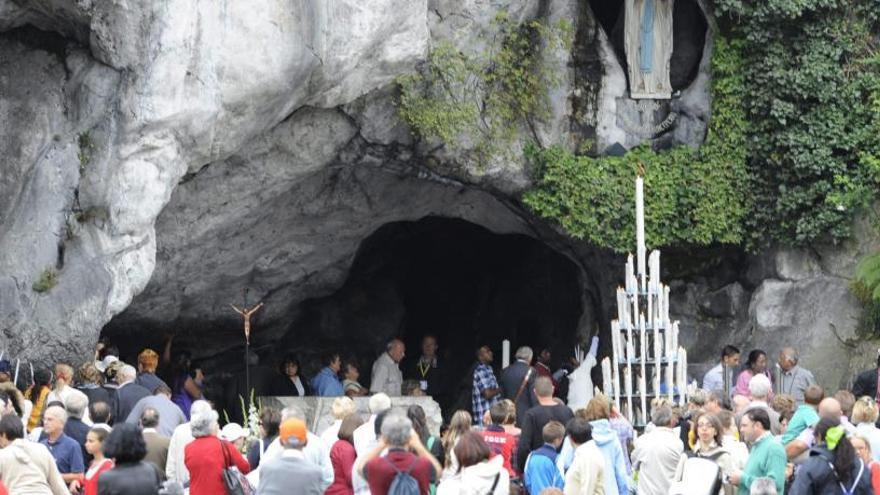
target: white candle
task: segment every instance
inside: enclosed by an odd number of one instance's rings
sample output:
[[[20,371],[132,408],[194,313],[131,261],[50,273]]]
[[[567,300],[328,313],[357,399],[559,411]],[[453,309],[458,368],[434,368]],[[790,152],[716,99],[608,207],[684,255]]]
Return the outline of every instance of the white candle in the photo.
[[[679,347],[678,336],[679,331],[678,324],[678,320],[672,323],[672,348],[676,353]]]
[[[631,253],[627,255],[627,260],[625,270],[625,280],[626,292],[630,294],[634,294],[635,292],[634,281],[636,280],[631,276],[634,272],[633,257]]]
[[[655,395],[659,395],[660,386],[661,358],[661,352],[662,346],[660,333],[658,328],[655,326],[653,330],[654,346],[654,370],[653,391]]]
[[[607,357],[602,360],[602,365],[603,388],[603,392],[608,398],[613,397],[611,370],[610,360]]]
[[[680,352],[681,367],[683,390],[679,393],[683,394],[679,402],[683,405],[687,402],[688,394],[687,374],[688,370],[687,365],[687,353],[685,349],[681,347]]]
[[[669,305],[670,289],[668,286],[664,286],[664,306],[663,308],[664,312],[663,314],[664,324],[668,327],[670,319],[669,318]]]
[[[612,369],[613,386],[615,403],[620,410],[620,397],[621,393],[620,382],[620,366],[619,361],[615,359]],[[620,352],[620,347],[619,342],[620,334],[619,329],[613,329],[613,338],[616,343],[616,347],[618,348],[618,357]]]
[[[502,369],[508,367],[510,363],[510,341],[505,338],[502,342]]]
[[[671,345],[671,331],[666,329],[667,339],[666,339],[668,347],[666,356],[667,360],[665,372],[665,381],[667,389],[667,393],[670,403],[673,399],[674,377],[675,355]]]
[[[641,367],[640,380],[641,417],[642,424],[646,424],[646,384],[647,350],[645,325],[644,316],[640,314],[639,320],[640,332]]]
[[[620,392],[619,383],[620,350],[619,341],[619,325],[617,320],[613,320],[611,323],[611,330],[613,361],[611,371],[614,388],[609,396],[613,399],[619,408],[619,396]]]
[[[632,380],[631,371],[628,365],[624,372],[625,389],[626,393],[627,413],[627,417],[631,423],[633,422],[632,411]]]
[[[641,280],[641,288],[645,289],[645,242],[644,219],[644,188],[643,177],[636,177],[636,229],[638,274]]]

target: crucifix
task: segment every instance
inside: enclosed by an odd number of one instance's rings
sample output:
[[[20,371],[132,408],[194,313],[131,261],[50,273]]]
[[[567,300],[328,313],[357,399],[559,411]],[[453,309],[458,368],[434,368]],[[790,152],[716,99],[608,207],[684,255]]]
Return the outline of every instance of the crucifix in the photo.
[[[243,317],[244,321],[244,334],[246,339],[246,343],[249,344],[249,340],[250,332],[251,328],[250,317],[264,305],[262,302],[249,309],[245,307],[245,309],[241,309],[231,303],[230,305],[233,309]]]
[[[244,323],[244,332],[246,341],[245,346],[245,359],[246,381],[246,393],[250,395],[249,368],[250,364],[249,353],[249,343],[251,327],[250,317],[255,313],[265,304],[261,302],[251,308],[247,308],[246,294],[247,290],[244,291],[245,303],[243,309],[238,307],[233,304],[230,304],[234,311],[238,313],[243,317]]]

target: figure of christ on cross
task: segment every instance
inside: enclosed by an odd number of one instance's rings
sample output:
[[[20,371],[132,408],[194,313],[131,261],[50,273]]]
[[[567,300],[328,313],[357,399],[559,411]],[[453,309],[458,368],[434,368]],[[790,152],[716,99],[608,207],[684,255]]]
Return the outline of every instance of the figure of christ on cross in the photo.
[[[232,308],[243,317],[244,321],[244,332],[247,344],[249,344],[249,339],[251,327],[250,319],[253,314],[261,308],[264,304],[262,302],[249,309],[241,309],[236,306],[231,304]]]

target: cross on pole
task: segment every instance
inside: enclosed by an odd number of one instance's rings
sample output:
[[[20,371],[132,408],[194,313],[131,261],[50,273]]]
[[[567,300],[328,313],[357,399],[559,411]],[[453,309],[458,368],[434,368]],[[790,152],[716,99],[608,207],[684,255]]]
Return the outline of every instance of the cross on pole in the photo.
[[[251,328],[250,317],[265,305],[261,302],[251,308],[247,308],[246,304],[241,308],[234,305],[230,304],[234,311],[241,315],[243,317],[244,329],[244,333],[246,341],[245,346],[245,358],[246,380],[246,393],[250,395],[249,368],[249,344]]]

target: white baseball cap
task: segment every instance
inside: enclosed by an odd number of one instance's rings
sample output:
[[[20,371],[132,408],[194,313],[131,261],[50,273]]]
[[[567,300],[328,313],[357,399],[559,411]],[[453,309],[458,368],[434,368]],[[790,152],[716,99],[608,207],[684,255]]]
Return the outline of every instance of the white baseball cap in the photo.
[[[98,370],[103,373],[109,365],[114,362],[119,361],[118,357],[112,355],[108,355],[101,361],[95,361],[95,365]]]
[[[240,438],[246,436],[245,431],[242,426],[236,423],[229,423],[223,427],[220,432],[219,437],[224,440],[231,442],[233,442]]]

